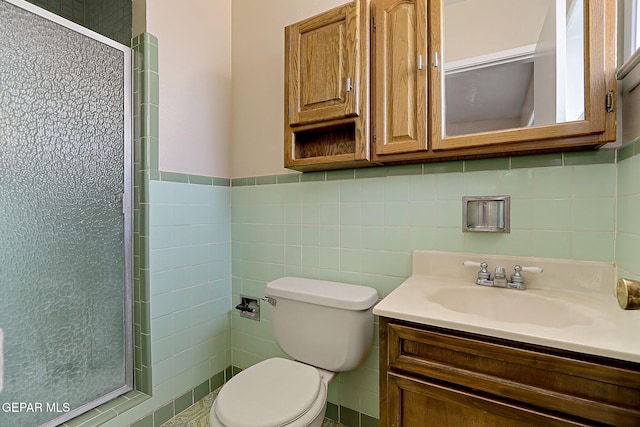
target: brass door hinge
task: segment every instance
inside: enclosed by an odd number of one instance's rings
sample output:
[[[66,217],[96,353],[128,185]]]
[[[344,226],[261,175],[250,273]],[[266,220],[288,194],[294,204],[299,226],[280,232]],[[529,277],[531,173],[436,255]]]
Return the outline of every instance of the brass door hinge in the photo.
[[[609,90],[606,95],[605,108],[607,113],[611,113],[615,111],[615,94],[613,90]]]

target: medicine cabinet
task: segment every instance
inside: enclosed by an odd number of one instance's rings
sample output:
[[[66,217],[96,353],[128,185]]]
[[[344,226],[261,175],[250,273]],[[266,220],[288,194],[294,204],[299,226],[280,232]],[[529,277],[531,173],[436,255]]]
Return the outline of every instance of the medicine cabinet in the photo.
[[[385,164],[438,161],[451,159],[493,157],[518,154],[595,149],[615,139],[615,60],[616,0],[370,0],[359,0],[286,28],[285,115],[285,165],[302,171]]]

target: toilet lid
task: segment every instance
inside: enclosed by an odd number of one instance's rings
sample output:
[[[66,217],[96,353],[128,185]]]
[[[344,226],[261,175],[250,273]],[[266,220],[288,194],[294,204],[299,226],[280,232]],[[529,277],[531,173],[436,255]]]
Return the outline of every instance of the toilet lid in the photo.
[[[281,358],[271,358],[246,369],[226,383],[222,388],[216,400],[215,411],[220,421],[227,426],[240,427],[269,427],[285,425],[300,417],[311,408],[321,389],[321,377],[316,368],[297,362]]]

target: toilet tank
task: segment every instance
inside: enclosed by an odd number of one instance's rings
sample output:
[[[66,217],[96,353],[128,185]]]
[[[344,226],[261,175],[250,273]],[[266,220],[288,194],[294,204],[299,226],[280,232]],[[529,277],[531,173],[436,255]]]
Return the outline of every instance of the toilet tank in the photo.
[[[374,318],[372,310],[378,299],[377,291],[373,288],[327,281],[292,277],[284,277],[268,283],[266,289],[267,296],[275,300],[275,305],[270,304],[272,330],[277,343],[285,353],[294,359],[329,371],[340,372],[356,368],[368,354],[372,343],[374,332]]]

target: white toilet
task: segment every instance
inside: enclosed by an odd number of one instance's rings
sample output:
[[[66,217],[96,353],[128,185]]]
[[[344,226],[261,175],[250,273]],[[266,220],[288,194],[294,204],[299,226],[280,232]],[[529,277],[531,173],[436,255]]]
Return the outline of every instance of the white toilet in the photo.
[[[287,277],[272,281],[267,285],[266,293],[270,303],[272,329],[277,343],[285,353],[295,360],[280,358],[267,359],[242,371],[223,386],[212,406],[210,417],[210,427],[273,427],[282,426],[293,427],[322,426],[326,407],[328,384],[337,373],[354,369],[363,361],[370,349],[374,333],[374,321],[372,309],[378,298],[376,290],[370,287],[301,278]]]

